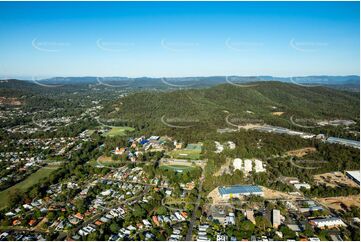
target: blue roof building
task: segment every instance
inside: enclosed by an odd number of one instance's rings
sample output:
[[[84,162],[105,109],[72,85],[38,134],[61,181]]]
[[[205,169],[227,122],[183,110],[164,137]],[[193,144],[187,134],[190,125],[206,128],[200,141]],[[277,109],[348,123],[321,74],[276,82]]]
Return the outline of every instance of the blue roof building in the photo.
[[[219,187],[218,190],[222,198],[229,198],[234,197],[247,196],[254,195],[263,196],[264,194],[262,190],[259,186],[247,185],[235,185],[231,186],[227,186]]]
[[[149,140],[143,139],[145,140],[141,140],[139,143],[142,145],[143,145],[149,142]]]

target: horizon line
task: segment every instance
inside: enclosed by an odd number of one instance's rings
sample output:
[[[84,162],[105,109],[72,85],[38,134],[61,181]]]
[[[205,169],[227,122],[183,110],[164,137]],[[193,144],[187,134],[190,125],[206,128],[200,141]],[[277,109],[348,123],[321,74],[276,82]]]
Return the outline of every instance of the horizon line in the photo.
[[[22,75],[10,77],[6,75],[1,75],[0,80],[28,80],[30,81],[34,79],[41,79],[64,78],[98,78],[96,77],[105,78],[119,77],[136,79],[145,78],[153,79],[170,78],[195,78],[195,77],[199,78],[222,77],[268,77],[266,76],[280,78],[304,77],[316,77],[323,76],[334,77],[338,77],[355,76],[360,77],[360,73],[358,74],[344,74],[340,75],[330,74],[323,74],[301,75],[289,75],[285,76],[281,75],[269,75],[265,74],[259,75],[239,75],[235,74],[231,75],[209,75],[201,76],[203,75],[181,76],[134,76],[112,75],[73,75],[61,76],[57,75],[51,76],[41,76],[37,77],[33,75]]]

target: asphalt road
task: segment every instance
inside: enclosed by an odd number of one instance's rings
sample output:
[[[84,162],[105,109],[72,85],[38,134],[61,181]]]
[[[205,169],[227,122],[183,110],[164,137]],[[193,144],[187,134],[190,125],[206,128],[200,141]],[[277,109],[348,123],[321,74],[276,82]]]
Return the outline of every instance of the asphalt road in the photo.
[[[194,225],[196,218],[196,211],[198,210],[200,203],[201,197],[201,193],[204,177],[204,168],[202,174],[198,188],[198,195],[195,207],[194,208],[191,219],[188,230],[185,240],[186,241],[190,241],[192,240],[192,236]]]

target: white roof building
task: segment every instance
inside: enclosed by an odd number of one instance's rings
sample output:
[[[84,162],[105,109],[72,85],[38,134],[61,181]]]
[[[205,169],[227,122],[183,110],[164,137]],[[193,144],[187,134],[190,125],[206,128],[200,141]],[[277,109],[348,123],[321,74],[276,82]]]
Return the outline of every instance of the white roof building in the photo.
[[[234,169],[242,170],[242,166],[243,168],[242,163],[243,163],[242,159],[238,158],[236,158],[235,160],[234,158],[233,165]]]
[[[228,143],[229,150],[230,148],[231,150],[236,148],[236,146],[234,142],[230,141],[226,142]]]
[[[217,233],[217,237],[216,240],[219,241],[227,241],[227,236],[226,235],[218,234]]]
[[[310,221],[310,223],[314,225],[319,228],[332,227],[346,226],[346,225],[340,218],[336,217],[330,217],[332,218],[315,219]]]
[[[239,158],[235,158],[237,159],[234,159],[233,164],[234,169],[237,169],[243,171],[244,173],[248,173],[252,172],[253,168],[256,173],[261,172],[265,172],[266,170],[264,167],[263,163],[261,160],[255,159],[254,161],[250,159],[247,159],[243,160]]]
[[[224,146],[219,143],[220,142],[215,141],[216,149],[215,153],[220,153],[224,150]]]
[[[266,170],[263,165],[263,162],[261,160],[255,159],[255,172],[265,172]]]
[[[252,172],[252,160],[248,159],[247,159],[245,160],[244,161],[244,171],[247,172]]]
[[[308,240],[311,241],[321,241],[319,238],[315,237],[309,237]]]
[[[272,220],[273,226],[274,228],[278,228],[280,226],[281,222],[280,215],[281,217],[280,212],[280,210],[278,210],[274,209],[272,213]]]
[[[299,189],[303,188],[308,189],[312,188],[311,187],[308,183],[298,183],[294,184],[295,188],[299,190]]]

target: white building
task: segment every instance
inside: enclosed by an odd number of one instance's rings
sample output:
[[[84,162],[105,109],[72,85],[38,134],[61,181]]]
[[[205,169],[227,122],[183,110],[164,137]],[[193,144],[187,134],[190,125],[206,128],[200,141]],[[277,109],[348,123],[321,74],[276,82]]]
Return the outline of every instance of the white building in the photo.
[[[315,237],[309,237],[308,240],[311,241],[321,241],[319,238]]]
[[[235,225],[235,214],[233,213],[229,213],[229,216],[226,216],[226,220],[225,223],[228,224]]]
[[[253,164],[252,160],[248,159],[244,160],[244,172],[252,172],[252,162]]]
[[[295,188],[299,190],[299,189],[303,188],[308,189],[312,188],[311,187],[308,183],[298,183],[294,184]]]
[[[236,158],[235,160],[234,158],[233,165],[234,169],[237,170],[237,169],[239,170],[243,170],[242,166],[243,162],[242,159],[238,158]]]
[[[330,228],[342,226],[346,226],[346,225],[340,218],[336,217],[330,217],[332,218],[315,219],[310,221],[311,224],[319,228]]]
[[[229,149],[231,149],[232,150],[236,148],[236,146],[234,142],[230,141],[227,142]]]
[[[261,172],[265,172],[266,170],[263,165],[263,162],[261,160],[255,159],[255,171],[256,173]]]
[[[223,144],[222,146],[218,141],[215,141],[216,149],[215,153],[219,153],[223,152],[224,148]]]
[[[280,226],[281,222],[280,215],[281,217],[280,212],[280,210],[278,210],[274,209],[272,213],[272,220],[273,226],[274,228],[278,228]]]
[[[263,163],[261,160],[255,159],[254,161],[250,159],[247,159],[243,160],[239,158],[235,158],[237,159],[234,159],[233,164],[234,169],[237,170],[237,169],[242,171],[245,173],[250,173],[253,169],[256,173],[261,172],[265,172],[266,170],[264,167]]]
[[[220,241],[227,241],[228,240],[226,235],[223,235],[219,233],[218,235],[217,233],[217,239],[215,240]]]

